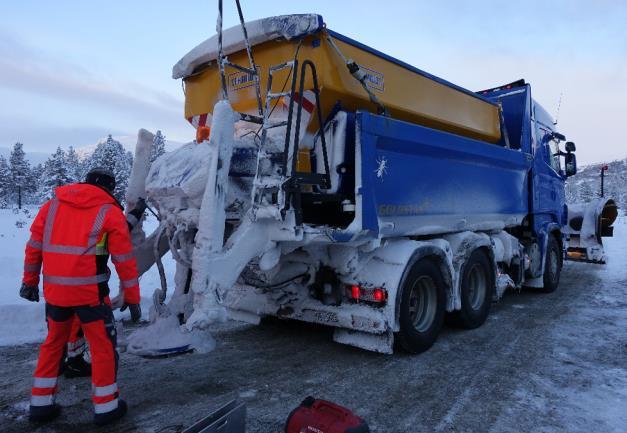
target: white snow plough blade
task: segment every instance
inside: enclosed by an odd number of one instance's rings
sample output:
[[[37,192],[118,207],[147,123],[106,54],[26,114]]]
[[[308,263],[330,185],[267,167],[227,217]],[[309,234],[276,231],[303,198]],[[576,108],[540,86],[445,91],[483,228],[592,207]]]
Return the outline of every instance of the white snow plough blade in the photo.
[[[603,246],[602,238],[613,236],[613,225],[618,215],[616,203],[611,199],[599,198],[584,204],[568,205],[568,223],[564,230],[568,237],[567,260],[602,264],[606,263],[607,258]]]

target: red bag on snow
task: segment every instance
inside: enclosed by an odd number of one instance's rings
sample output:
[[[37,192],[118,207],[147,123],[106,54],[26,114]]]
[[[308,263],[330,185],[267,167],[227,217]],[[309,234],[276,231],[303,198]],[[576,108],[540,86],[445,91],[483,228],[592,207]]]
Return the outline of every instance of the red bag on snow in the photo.
[[[288,417],[285,430],[286,433],[369,433],[370,431],[368,426],[364,420],[354,414],[348,409],[325,400],[315,399],[311,396],[304,399],[300,406],[293,410]]]

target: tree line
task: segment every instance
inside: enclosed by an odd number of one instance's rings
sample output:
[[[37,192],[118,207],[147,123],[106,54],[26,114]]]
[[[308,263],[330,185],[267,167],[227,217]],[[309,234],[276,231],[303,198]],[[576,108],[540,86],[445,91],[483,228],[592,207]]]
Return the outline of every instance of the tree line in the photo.
[[[601,196],[601,167],[605,166],[609,169],[605,172],[604,183],[604,197],[612,198],[621,209],[627,209],[627,159],[601,164],[596,164],[582,168],[576,175],[568,179],[566,186],[566,199],[567,203],[586,203]]]
[[[23,143],[18,142],[14,144],[8,159],[0,154],[0,208],[40,204],[54,196],[54,191],[57,187],[68,184],[83,181],[87,172],[93,168],[100,167],[111,170],[116,175],[116,187],[113,195],[119,200],[123,202],[126,191],[133,161],[133,155],[124,149],[122,144],[109,135],[107,139],[99,143],[93,153],[82,158],[71,145],[67,150],[57,147],[56,151],[42,164],[32,166],[26,157]],[[165,136],[158,130],[152,144],[151,162],[165,152]]]

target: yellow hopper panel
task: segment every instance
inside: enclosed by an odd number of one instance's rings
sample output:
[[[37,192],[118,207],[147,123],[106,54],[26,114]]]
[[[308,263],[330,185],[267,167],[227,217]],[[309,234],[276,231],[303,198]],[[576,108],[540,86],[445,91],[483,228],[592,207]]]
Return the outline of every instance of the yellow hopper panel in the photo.
[[[288,40],[280,39],[266,41],[253,47],[255,62],[260,71],[262,100],[265,96],[269,68],[294,59],[296,54],[299,63],[310,59],[315,65],[317,70],[323,118],[327,116],[339,101],[344,110],[355,111],[361,109],[376,112],[376,108],[361,85],[349,72],[346,65],[326,37],[331,37],[345,57],[358,63],[367,75],[367,85],[394,118],[496,144],[501,137],[499,107],[478,95],[435,77],[343,36],[324,28],[319,31],[299,39]],[[187,119],[210,112],[221,97],[220,75],[215,60],[183,78],[185,83],[185,115]],[[227,67],[225,72],[229,99],[235,111],[257,115],[257,102],[253,79],[249,74]],[[272,92],[289,91],[291,86],[290,69],[274,73]],[[228,55],[229,62],[249,67],[246,49]],[[313,89],[311,75],[308,70],[304,89]],[[318,129],[314,115],[310,130]]]

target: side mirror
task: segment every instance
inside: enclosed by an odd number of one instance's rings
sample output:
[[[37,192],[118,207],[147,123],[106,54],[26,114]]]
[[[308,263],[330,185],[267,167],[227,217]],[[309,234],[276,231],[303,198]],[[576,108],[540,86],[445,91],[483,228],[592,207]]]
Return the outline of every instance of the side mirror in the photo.
[[[574,142],[568,141],[567,143],[566,141],[565,148],[566,152],[574,152],[576,151],[576,147]]]
[[[570,153],[565,154],[565,173],[567,177],[574,176],[577,172],[577,168],[576,157],[574,153]]]

